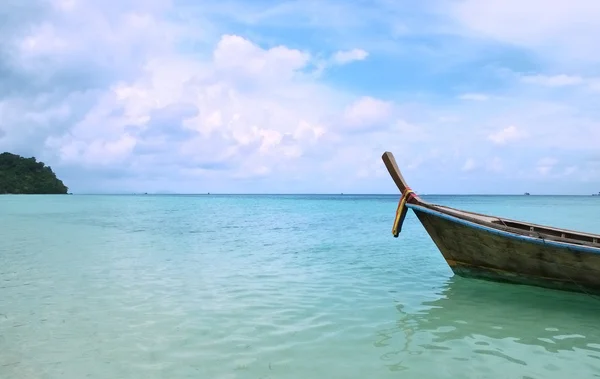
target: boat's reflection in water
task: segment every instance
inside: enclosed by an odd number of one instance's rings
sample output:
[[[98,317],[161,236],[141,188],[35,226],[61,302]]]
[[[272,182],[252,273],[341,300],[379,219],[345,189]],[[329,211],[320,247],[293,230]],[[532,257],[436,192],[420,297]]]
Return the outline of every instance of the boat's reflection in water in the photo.
[[[423,302],[419,307],[404,306],[398,299],[399,317],[395,327],[379,331],[374,346],[387,350],[381,357],[391,370],[407,370],[412,373],[427,372],[423,366],[439,365],[437,377],[538,377],[563,377],[569,373],[578,377],[600,377],[600,298],[590,295],[462,278],[454,276],[439,290],[437,299]],[[399,289],[398,298],[403,298]]]

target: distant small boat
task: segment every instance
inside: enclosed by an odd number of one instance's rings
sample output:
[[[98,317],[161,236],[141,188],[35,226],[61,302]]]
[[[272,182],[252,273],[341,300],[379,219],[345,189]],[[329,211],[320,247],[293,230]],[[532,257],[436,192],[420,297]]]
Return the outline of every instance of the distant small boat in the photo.
[[[394,237],[398,237],[408,209],[412,209],[454,273],[459,276],[528,285],[579,292],[600,294],[600,235],[567,230],[471,212],[429,203],[423,200],[411,190],[404,179],[391,152],[385,152],[382,158],[389,173],[400,191],[401,196],[392,230]]]
[[[525,192],[524,196],[525,195],[528,196],[531,194],[529,192]]]

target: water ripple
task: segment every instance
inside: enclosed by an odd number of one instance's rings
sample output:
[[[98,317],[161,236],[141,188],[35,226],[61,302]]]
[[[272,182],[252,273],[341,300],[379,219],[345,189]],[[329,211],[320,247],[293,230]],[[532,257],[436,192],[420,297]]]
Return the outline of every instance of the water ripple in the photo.
[[[32,197],[0,197],[6,228],[0,229],[0,378],[304,378],[336,377],[345,378],[461,378],[562,378],[576,372],[581,377],[600,376],[600,332],[596,327],[600,304],[587,297],[525,287],[454,279],[434,246],[410,213],[400,240],[392,239],[389,232],[398,197],[336,197],[172,196],[158,197],[108,196]],[[547,208],[528,203],[520,211]],[[479,198],[472,206],[489,204]],[[560,214],[560,207],[554,206],[553,215]]]

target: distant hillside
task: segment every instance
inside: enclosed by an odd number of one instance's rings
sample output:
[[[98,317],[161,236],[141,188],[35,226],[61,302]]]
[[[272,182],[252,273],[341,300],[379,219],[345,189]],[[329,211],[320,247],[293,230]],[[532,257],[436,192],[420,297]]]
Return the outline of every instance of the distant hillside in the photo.
[[[68,188],[56,176],[50,167],[41,162],[37,162],[36,157],[26,158],[6,152],[0,155],[0,194],[67,194]]]

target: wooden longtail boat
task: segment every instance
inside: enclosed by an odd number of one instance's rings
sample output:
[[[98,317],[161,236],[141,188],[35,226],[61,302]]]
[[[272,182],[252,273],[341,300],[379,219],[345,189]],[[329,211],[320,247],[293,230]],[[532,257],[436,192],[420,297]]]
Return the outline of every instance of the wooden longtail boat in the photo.
[[[406,183],[391,152],[385,152],[382,158],[389,173],[400,191],[401,196],[392,230],[394,237],[398,237],[408,209],[412,209],[454,273],[459,276],[528,285],[579,292],[600,294],[600,235],[585,233],[481,214],[428,203],[415,194]]]

